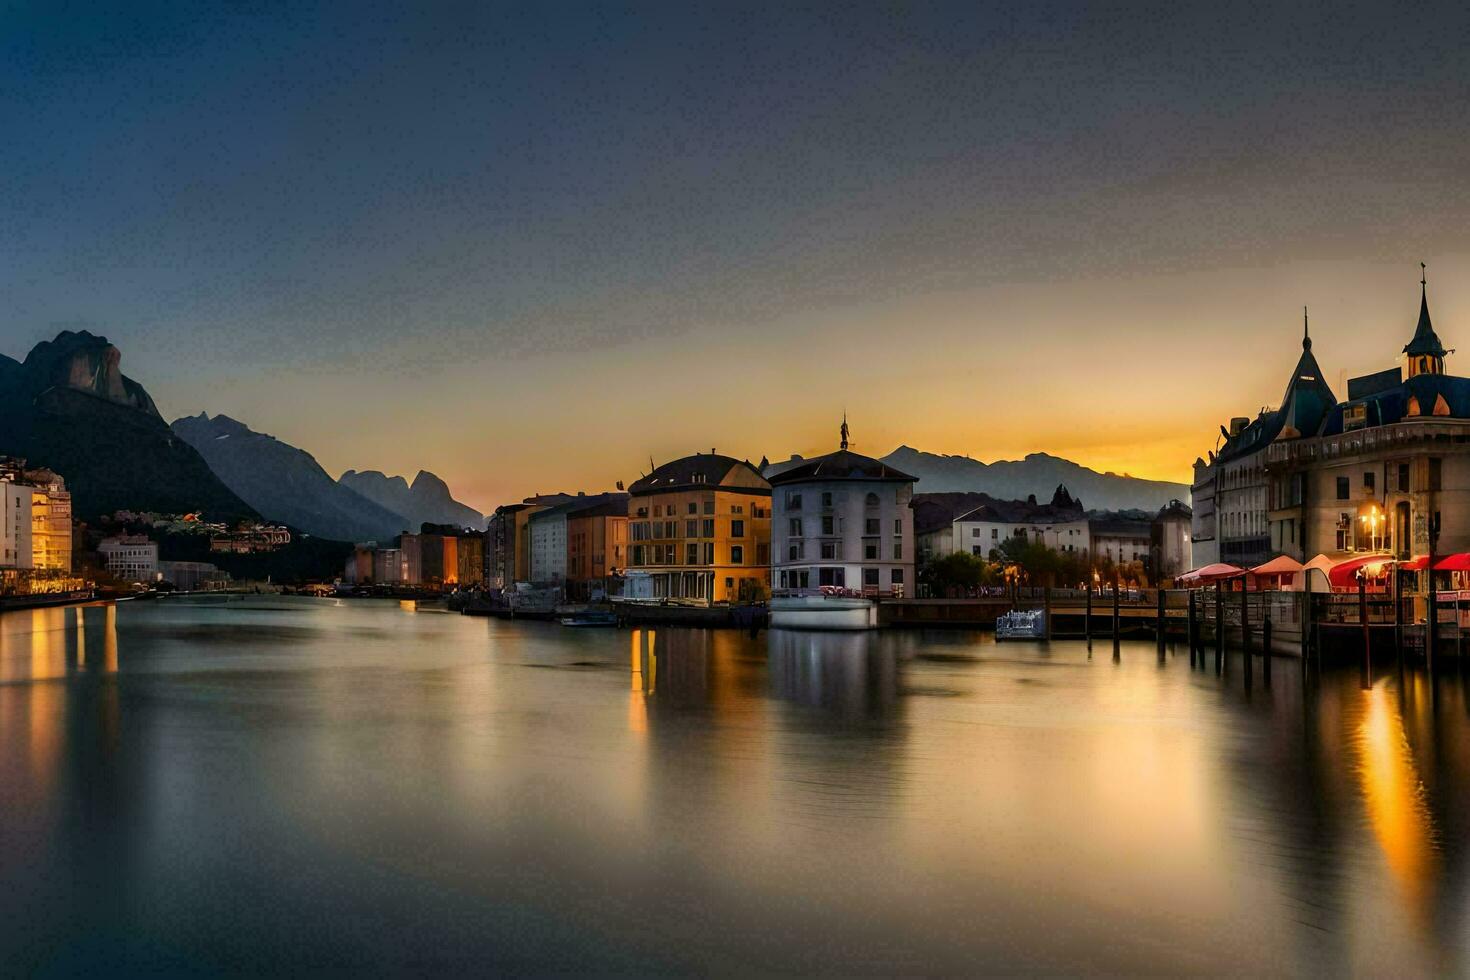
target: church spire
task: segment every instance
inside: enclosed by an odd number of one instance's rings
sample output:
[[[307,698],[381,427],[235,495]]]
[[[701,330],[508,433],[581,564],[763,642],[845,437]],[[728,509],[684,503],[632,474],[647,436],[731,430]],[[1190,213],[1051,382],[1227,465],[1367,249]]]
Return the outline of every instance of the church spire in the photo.
[[[1402,351],[1409,357],[1408,376],[1413,377],[1419,374],[1443,374],[1443,357],[1448,353],[1434,330],[1427,305],[1427,265],[1421,261],[1421,307],[1414,336]]]
[[[1303,326],[1304,332],[1302,345],[1304,351],[1310,351],[1312,344],[1309,334],[1308,307],[1304,304],[1303,311]]]

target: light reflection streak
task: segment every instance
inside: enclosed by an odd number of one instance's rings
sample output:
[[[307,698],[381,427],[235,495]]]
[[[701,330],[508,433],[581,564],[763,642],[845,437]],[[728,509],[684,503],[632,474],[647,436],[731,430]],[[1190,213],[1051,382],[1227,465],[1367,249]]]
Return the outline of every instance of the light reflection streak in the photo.
[[[1424,926],[1432,913],[1433,888],[1438,862],[1435,827],[1407,738],[1403,720],[1390,702],[1383,684],[1364,692],[1365,712],[1355,741],[1358,757],[1356,771],[1365,802],[1369,822],[1393,876],[1408,905]]]

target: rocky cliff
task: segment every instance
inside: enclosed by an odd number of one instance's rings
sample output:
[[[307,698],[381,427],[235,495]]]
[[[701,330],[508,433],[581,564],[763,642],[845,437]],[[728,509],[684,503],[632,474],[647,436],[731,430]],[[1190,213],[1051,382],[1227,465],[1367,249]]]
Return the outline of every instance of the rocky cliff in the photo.
[[[120,372],[121,353],[103,337],[66,330],[53,340],[38,344],[22,362],[0,357],[0,454],[20,456],[60,473],[72,492],[74,513],[82,520],[124,509],[177,513],[202,512],[210,519],[229,521],[258,518],[254,509],[228,489],[190,445],[174,436],[143,387]]]

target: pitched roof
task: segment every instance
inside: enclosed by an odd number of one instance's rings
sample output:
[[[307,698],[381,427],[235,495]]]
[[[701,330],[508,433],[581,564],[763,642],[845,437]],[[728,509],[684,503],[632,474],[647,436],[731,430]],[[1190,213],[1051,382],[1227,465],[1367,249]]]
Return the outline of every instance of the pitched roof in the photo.
[[[803,482],[845,480],[908,482],[916,482],[919,478],[903,473],[879,460],[844,449],[832,453],[806,460],[772,475],[770,479],[772,486]]]
[[[1423,355],[1429,356],[1444,357],[1447,352],[1433,328],[1427,305],[1427,284],[1421,281],[1421,307],[1415,332],[1410,342],[1403,348],[1403,352],[1412,357]]]
[[[629,494],[638,495],[681,489],[711,487],[756,491],[770,486],[751,463],[724,455],[696,453],[658,466],[649,474],[634,482],[629,488]],[[725,484],[732,471],[744,467],[755,480],[751,483]]]
[[[909,503],[914,515],[914,531],[916,535],[949,530],[956,518],[994,500],[990,495],[979,492],[954,492],[915,493]]]

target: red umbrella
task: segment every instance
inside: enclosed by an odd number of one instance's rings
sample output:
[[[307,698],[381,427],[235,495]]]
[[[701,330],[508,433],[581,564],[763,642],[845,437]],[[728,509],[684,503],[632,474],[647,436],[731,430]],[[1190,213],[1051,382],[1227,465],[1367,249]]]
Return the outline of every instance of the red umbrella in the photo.
[[[1399,562],[1398,569],[1402,571],[1417,571],[1422,570],[1428,567],[1428,555],[1416,556],[1409,560]]]
[[[1355,587],[1359,570],[1363,569],[1363,577],[1371,579],[1381,577],[1384,568],[1393,561],[1390,556],[1382,554],[1375,554],[1356,557],[1336,564],[1328,572],[1329,582],[1334,589],[1346,589]]]
[[[1464,553],[1450,555],[1439,561],[1434,565],[1434,571],[1442,571],[1461,572],[1470,571],[1470,554]]]

